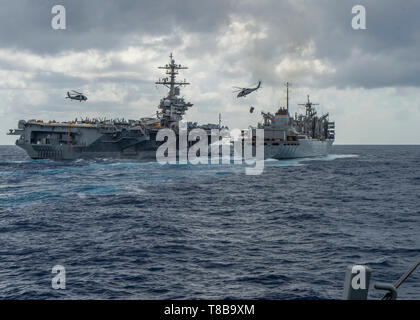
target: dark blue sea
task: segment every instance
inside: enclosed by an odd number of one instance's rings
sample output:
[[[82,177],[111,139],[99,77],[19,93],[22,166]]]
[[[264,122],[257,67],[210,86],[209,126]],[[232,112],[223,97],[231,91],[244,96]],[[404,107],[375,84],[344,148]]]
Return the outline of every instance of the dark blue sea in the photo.
[[[395,282],[420,256],[420,146],[335,146],[332,155],[322,158],[282,161],[266,160],[263,175],[247,176],[242,165],[162,165],[151,162],[129,162],[106,159],[55,162],[30,160],[23,151],[14,146],[0,146],[0,298],[5,299],[341,299],[346,266],[350,264],[366,264],[372,268],[372,282]],[[399,288],[399,299],[420,299],[420,269]],[[52,269],[57,264],[66,268],[66,290],[55,290],[51,287]],[[383,295],[371,287],[370,298],[378,298]]]

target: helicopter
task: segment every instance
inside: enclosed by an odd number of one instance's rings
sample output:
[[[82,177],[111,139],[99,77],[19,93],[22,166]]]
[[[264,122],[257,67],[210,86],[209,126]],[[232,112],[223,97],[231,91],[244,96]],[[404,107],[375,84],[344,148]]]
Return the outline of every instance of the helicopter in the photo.
[[[232,92],[237,92],[239,91],[238,95],[237,93],[237,98],[244,97],[253,92],[257,90],[261,87],[261,81],[258,81],[258,85],[254,88],[249,88],[233,87],[234,88],[238,89]]]
[[[69,92],[67,92],[67,97],[65,98],[68,98],[72,100],[78,100],[79,102],[86,101],[88,100],[86,96],[82,93],[78,92],[74,90],[70,90],[74,93],[72,94]]]

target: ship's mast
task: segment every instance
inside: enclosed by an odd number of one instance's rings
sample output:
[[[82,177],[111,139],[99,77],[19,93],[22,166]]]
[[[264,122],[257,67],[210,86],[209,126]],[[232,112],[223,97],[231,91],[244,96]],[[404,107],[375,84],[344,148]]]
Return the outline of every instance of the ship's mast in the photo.
[[[307,103],[303,104],[300,104],[298,105],[305,106],[306,112],[306,116],[310,116],[311,117],[315,115],[316,114],[316,110],[313,108],[312,107],[316,105],[320,105],[317,103],[312,103],[309,98],[309,95],[307,95]]]
[[[176,63],[171,52],[170,56],[170,63],[158,68],[161,69],[166,69],[166,74],[170,77],[161,78],[154,84],[165,85],[169,90],[167,97],[161,100],[159,107],[161,110],[161,114],[158,113],[158,117],[163,120],[163,126],[170,126],[171,123],[180,121],[188,108],[192,106],[192,104],[188,102],[185,102],[183,98],[179,98],[180,92],[180,87],[185,86],[190,84],[185,79],[182,81],[177,81],[176,77],[178,74],[178,70],[183,69],[189,69]]]
[[[163,85],[170,89],[169,93],[168,94],[168,98],[171,98],[177,95],[176,88],[178,88],[181,86],[186,85],[184,86],[191,84],[185,81],[185,79],[182,81],[176,81],[176,75],[178,74],[178,70],[183,69],[189,69],[186,67],[182,66],[179,64],[175,64],[172,53],[171,53],[169,57],[170,57],[170,63],[158,68],[161,69],[166,69],[166,74],[170,76],[165,78],[161,78],[154,84],[158,84]]]
[[[286,97],[287,103],[286,105],[287,109],[288,114],[289,112],[289,82],[286,82]]]

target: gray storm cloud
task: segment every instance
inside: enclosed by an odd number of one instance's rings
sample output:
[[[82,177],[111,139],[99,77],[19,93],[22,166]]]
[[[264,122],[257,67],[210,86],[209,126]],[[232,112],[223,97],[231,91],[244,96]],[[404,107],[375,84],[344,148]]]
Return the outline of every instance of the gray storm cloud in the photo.
[[[1,124],[3,131],[21,118],[50,116],[64,119],[83,114],[117,116],[121,114],[134,117],[152,114],[164,90],[155,88],[153,82],[161,75],[156,67],[167,62],[169,52],[173,52],[179,62],[187,65],[191,68],[182,74],[193,84],[183,92],[200,108],[191,111],[189,117],[207,122],[216,121],[218,112],[224,112],[226,120],[238,118],[238,113],[244,110],[232,96],[231,86],[253,84],[259,79],[263,80],[264,94],[260,92],[247,100],[247,104],[276,105],[282,98],[283,83],[287,81],[295,83],[295,94],[311,90],[325,90],[333,101],[336,90],[376,90],[400,87],[416,87],[420,85],[419,39],[420,21],[417,17],[420,7],[420,2],[412,0],[401,2],[389,0],[337,1],[330,0],[310,1],[297,0],[291,1],[239,1],[235,0],[213,1],[182,0],[178,1],[107,1],[91,0],[40,1],[19,0],[3,2],[0,11],[0,113],[3,117]],[[367,30],[356,31],[351,28],[351,8],[357,4],[365,5],[367,13]],[[51,9],[56,3],[66,7],[66,30],[52,30],[51,25]],[[89,93],[89,103],[83,108],[64,100],[63,95],[69,89],[83,90]],[[243,114],[242,124],[258,120]]]
[[[420,8],[418,1],[357,1],[366,6],[368,14],[368,30],[355,32],[350,25],[352,7],[355,1],[222,1],[80,1],[74,0],[60,2],[66,7],[67,28],[64,32],[51,29],[50,22],[52,17],[51,10],[56,1],[17,1],[4,3],[0,12],[0,47],[40,55],[59,55],[65,51],[83,52],[96,49],[100,54],[130,46],[147,48],[167,54],[168,49],[179,47],[184,41],[186,58],[193,58],[222,56],[224,63],[252,72],[252,78],[263,76],[274,84],[276,76],[272,71],[276,67],[287,76],[295,76],[298,80],[322,87],[339,85],[346,86],[377,87],[399,85],[420,85],[418,74],[420,67],[417,57],[420,21],[416,18]],[[4,69],[10,68],[14,70],[20,66],[18,62],[0,60],[0,66]],[[218,45],[221,37],[230,33],[231,48]],[[286,67],[287,60],[295,60],[303,66],[299,69],[295,66]],[[126,64],[113,61],[111,68],[124,68]],[[311,82],[314,70],[318,79]],[[189,43],[184,38],[189,36],[193,37]],[[378,77],[370,76],[379,73]]]

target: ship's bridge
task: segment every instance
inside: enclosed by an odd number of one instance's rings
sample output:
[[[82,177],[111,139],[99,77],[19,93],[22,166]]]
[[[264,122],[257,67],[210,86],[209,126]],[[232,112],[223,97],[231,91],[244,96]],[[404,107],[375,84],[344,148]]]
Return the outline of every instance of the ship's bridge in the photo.
[[[289,113],[287,108],[282,108],[280,107],[277,112],[276,112],[274,117],[272,120],[272,125],[278,128],[279,129],[287,129],[287,128],[289,125]]]

